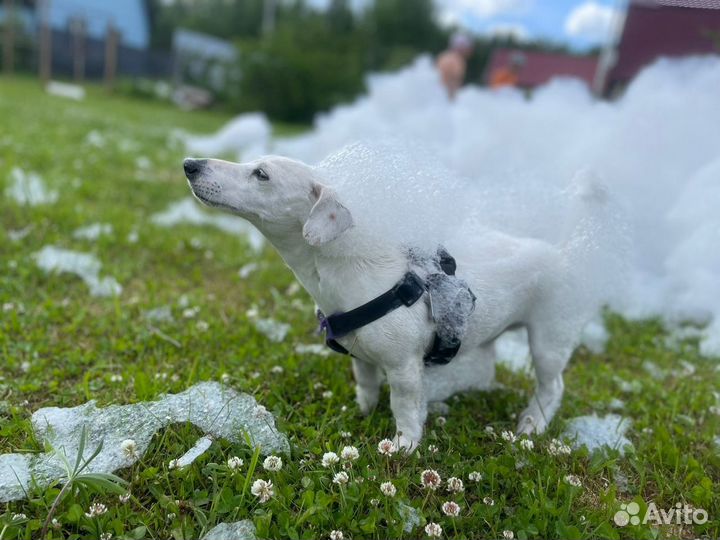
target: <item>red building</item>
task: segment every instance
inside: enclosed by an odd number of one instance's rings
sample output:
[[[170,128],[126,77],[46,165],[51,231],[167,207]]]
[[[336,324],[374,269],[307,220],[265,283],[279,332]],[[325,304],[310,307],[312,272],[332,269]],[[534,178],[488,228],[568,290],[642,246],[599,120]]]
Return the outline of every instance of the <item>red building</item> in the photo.
[[[487,85],[494,86],[492,81],[507,80],[512,80],[513,85],[525,89],[531,89],[549,82],[552,78],[561,76],[578,78],[591,86],[596,72],[597,56],[576,56],[564,53],[536,51],[524,51],[513,49],[496,49],[493,53],[486,69],[484,78]]]
[[[678,57],[699,54],[720,53],[720,0],[630,0],[624,16],[620,22],[617,37],[603,52],[598,68],[597,78],[593,87],[597,93],[612,96],[621,91],[641,69],[660,57]]]

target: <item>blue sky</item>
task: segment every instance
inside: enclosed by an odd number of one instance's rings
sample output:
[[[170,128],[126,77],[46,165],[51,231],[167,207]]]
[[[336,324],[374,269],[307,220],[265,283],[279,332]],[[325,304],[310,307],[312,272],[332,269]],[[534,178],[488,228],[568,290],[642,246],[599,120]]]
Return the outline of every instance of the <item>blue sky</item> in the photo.
[[[482,34],[501,32],[512,32],[530,39],[542,37],[567,43],[578,50],[604,43],[609,35],[609,28],[616,14],[623,4],[625,0],[435,0],[436,5],[441,21],[457,23],[475,33]],[[309,3],[321,8],[326,7],[330,0],[309,0]],[[362,7],[368,0],[350,0],[356,8]]]
[[[578,50],[602,43],[607,39],[613,19],[622,3],[617,0],[435,0],[442,19],[457,21],[470,30],[477,33],[490,33],[500,31],[511,31],[525,36],[530,39],[541,37],[568,43]]]

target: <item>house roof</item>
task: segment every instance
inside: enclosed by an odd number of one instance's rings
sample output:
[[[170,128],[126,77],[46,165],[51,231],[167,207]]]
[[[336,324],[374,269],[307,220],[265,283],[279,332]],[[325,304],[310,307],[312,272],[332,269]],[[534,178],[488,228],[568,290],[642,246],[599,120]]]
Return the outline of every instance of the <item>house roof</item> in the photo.
[[[608,84],[628,81],[643,67],[661,56],[684,56],[694,54],[720,53],[717,42],[713,40],[712,33],[717,41],[720,37],[720,3],[716,0],[633,0],[628,7],[623,30],[617,48],[617,61],[610,71],[608,77]]]
[[[597,63],[597,56],[575,56],[563,53],[536,51],[523,51],[516,49],[494,49],[485,74],[485,79],[487,83],[496,69],[510,66],[514,59],[521,58],[525,61],[518,70],[518,86],[532,88],[546,83],[551,79],[558,76],[576,77],[582,80],[591,86],[595,72]]]

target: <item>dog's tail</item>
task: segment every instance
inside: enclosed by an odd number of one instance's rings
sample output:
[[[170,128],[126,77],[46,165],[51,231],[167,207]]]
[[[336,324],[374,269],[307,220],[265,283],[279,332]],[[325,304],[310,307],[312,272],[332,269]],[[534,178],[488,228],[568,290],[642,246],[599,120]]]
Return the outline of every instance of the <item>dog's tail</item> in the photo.
[[[621,206],[607,187],[590,171],[582,170],[577,173],[566,191],[572,210],[568,230],[561,248],[566,269],[566,277],[574,288],[576,299],[588,313],[595,313],[604,305],[616,303],[621,297],[625,284],[630,245],[627,222]]]

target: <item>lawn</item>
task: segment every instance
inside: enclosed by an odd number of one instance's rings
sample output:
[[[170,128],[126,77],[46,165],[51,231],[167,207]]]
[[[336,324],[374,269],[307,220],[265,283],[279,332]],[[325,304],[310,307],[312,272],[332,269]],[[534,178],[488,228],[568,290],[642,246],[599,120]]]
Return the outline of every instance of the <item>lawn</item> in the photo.
[[[378,410],[363,419],[353,401],[354,387],[348,358],[295,352],[298,344],[319,343],[311,299],[297,287],[289,270],[269,247],[257,254],[245,240],[214,227],[193,225],[157,226],[150,217],[189,195],[181,167],[183,148],[170,137],[174,129],[211,133],[227,120],[222,114],[181,112],[167,105],[109,96],[94,88],[82,104],[45,95],[34,80],[0,79],[0,431],[0,454],[44,452],[44,441],[35,438],[29,418],[40,407],[72,407],[97,399],[98,406],[135,403],[182,391],[201,381],[217,381],[253,396],[273,414],[292,445],[280,471],[267,471],[252,447],[217,439],[203,456],[186,468],[170,468],[170,462],[185,453],[202,434],[194,425],[175,423],[160,431],[138,463],[116,473],[124,482],[79,483],[58,499],[62,483],[31,491],[25,499],[0,504],[0,540],[37,538],[55,501],[48,538],[200,538],[218,523],[252,519],[259,538],[328,538],[333,530],[349,538],[422,538],[428,522],[440,524],[444,537],[463,538],[716,538],[720,536],[719,362],[699,356],[696,336],[667,331],[659,321],[628,322],[612,314],[605,315],[610,338],[602,355],[579,347],[566,370],[566,395],[550,431],[529,444],[505,440],[500,434],[515,427],[514,419],[527,402],[533,383],[528,374],[500,367],[498,390],[455,397],[444,416],[430,415],[423,445],[414,455],[380,455],[377,443],[394,433],[386,390]],[[559,456],[547,450],[571,417],[616,411],[633,421],[627,434],[634,448],[591,453],[583,448]],[[66,274],[49,274],[38,268],[34,254],[47,245],[91,253],[103,264],[100,276],[113,276],[124,290],[116,297],[94,297],[79,278]],[[686,504],[706,510],[710,519],[704,524],[671,523],[618,526],[612,516],[630,501],[667,510]],[[14,167],[39,174],[50,189],[57,191],[57,201],[37,206],[21,205],[5,194]],[[289,324],[288,336],[275,343],[256,328],[258,316]],[[358,448],[359,458],[325,468],[322,454],[341,451],[346,445]],[[111,224],[112,231],[94,240],[73,237],[74,230],[95,223]],[[275,495],[264,503],[249,490],[255,479],[272,480]],[[422,487],[419,476],[425,469],[436,469],[444,483],[436,492]],[[416,509],[420,524],[405,533],[405,504]],[[460,505],[459,517],[446,516],[440,507],[448,500]],[[166,306],[171,317],[148,319],[147,311]],[[464,491],[448,492],[449,477],[463,479]],[[349,482],[337,485],[332,478],[346,466]],[[394,497],[380,491],[381,483],[390,481],[396,489]],[[87,516],[96,502],[106,505],[105,513]],[[237,456],[244,464],[233,470],[227,462]]]

